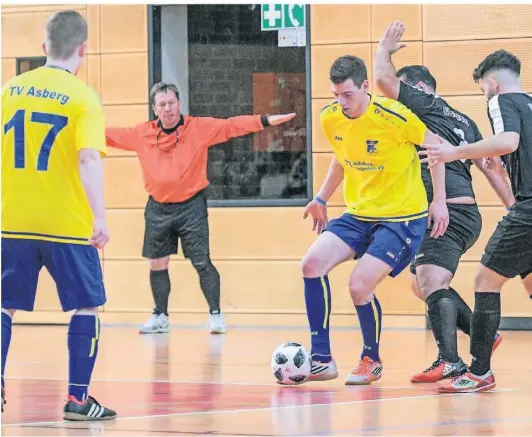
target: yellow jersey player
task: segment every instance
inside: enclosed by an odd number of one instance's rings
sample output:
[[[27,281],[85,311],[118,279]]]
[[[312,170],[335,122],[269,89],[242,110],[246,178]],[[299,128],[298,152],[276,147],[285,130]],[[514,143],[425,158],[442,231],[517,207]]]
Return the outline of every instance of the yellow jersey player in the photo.
[[[74,311],[68,329],[69,377],[68,397],[64,407],[64,420],[100,420],[116,418],[116,412],[102,406],[87,392],[97,353],[100,334],[98,307],[107,302],[97,248],[103,248],[108,240],[103,194],[103,168],[101,156],[106,151],[104,117],[102,107],[96,94],[76,76],[87,50],[88,23],[77,11],[62,11],[52,16],[46,24],[46,41],[42,44],[47,57],[46,65],[9,80],[2,89],[2,240],[2,411],[4,402],[4,369],[11,337],[12,318],[16,310],[33,311],[39,272],[44,265],[55,281],[63,311]]]
[[[312,367],[309,381],[334,379],[339,375],[331,353],[329,337],[329,319],[331,308],[331,298],[328,274],[336,265],[354,258],[359,260],[350,278],[349,287],[361,326],[364,344],[360,362],[344,382],[348,385],[365,385],[382,378],[382,364],[379,353],[382,314],[380,305],[372,291],[388,275],[395,277],[409,265],[423,239],[429,219],[433,218],[436,237],[444,233],[448,222],[448,215],[445,200],[444,170],[443,165],[434,168],[435,201],[429,206],[421,175],[421,167],[416,148],[427,138],[434,137],[416,115],[397,101],[368,94],[367,70],[364,62],[355,56],[344,56],[336,60],[330,70],[331,87],[336,100],[321,111],[321,125],[334,152],[328,174],[318,194],[305,208],[304,217],[311,215],[314,220],[314,227],[320,234],[303,259],[302,267],[305,289],[305,298],[311,334]],[[344,180],[344,198],[347,208],[342,216],[327,223],[326,202]]]

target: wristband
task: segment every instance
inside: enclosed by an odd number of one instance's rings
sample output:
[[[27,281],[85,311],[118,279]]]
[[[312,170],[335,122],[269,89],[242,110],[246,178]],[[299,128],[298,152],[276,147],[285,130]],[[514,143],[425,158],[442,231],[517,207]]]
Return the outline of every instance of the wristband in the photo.
[[[317,196],[313,199],[315,200],[319,203],[323,205],[326,205],[326,201],[320,197],[318,196]]]
[[[261,121],[263,125],[264,128],[268,127],[269,125],[270,127],[270,124],[268,120],[268,116],[266,115],[262,115],[261,117]]]

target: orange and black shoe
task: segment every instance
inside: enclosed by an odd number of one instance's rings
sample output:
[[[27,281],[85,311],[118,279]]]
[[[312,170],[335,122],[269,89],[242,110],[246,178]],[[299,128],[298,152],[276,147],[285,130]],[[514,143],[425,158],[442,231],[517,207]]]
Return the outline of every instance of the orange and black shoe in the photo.
[[[431,366],[422,372],[412,376],[411,381],[413,383],[434,383],[443,379],[452,378],[462,375],[467,371],[467,367],[461,358],[457,363],[451,363],[438,358]]]
[[[64,408],[64,420],[77,421],[89,421],[110,420],[115,419],[117,415],[116,412],[100,405],[93,397],[89,396],[86,401],[81,402],[73,396],[68,396]]]
[[[376,361],[367,356],[365,356],[360,360],[358,364],[346,378],[345,381],[345,385],[369,385],[373,382],[378,381],[382,376],[383,365],[381,361]]]
[[[502,341],[503,337],[498,332],[495,337],[494,342],[492,348],[492,356],[493,354]]]
[[[450,384],[440,386],[436,389],[440,393],[470,393],[487,391],[493,389],[496,385],[493,373],[490,369],[485,375],[481,376],[474,375],[469,371],[453,379]]]
[[[1,388],[1,410],[2,414],[4,410],[4,405],[6,404],[5,395],[5,389],[3,388]]]

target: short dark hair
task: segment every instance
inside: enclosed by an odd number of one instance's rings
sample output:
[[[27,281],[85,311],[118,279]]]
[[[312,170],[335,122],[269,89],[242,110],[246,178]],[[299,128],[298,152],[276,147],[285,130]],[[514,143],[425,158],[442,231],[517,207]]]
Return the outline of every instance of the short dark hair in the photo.
[[[505,50],[499,50],[492,53],[485,58],[473,72],[473,79],[477,82],[485,76],[488,72],[496,70],[509,70],[513,72],[518,76],[520,75],[521,67],[521,62],[515,55]]]
[[[150,92],[150,99],[153,105],[154,102],[155,104],[155,96],[161,93],[166,93],[170,91],[175,93],[177,100],[179,100],[179,93],[177,88],[176,85],[162,82],[161,82],[154,84]]]
[[[437,84],[436,80],[428,68],[422,65],[411,65],[403,67],[397,71],[396,76],[399,78],[404,76],[404,81],[408,84],[412,86],[416,86],[420,82],[424,83],[435,91],[436,91]]]
[[[355,56],[347,55],[336,59],[330,69],[330,80],[335,84],[340,84],[351,78],[357,87],[361,87],[363,82],[368,79],[367,70],[366,66],[363,60]]]

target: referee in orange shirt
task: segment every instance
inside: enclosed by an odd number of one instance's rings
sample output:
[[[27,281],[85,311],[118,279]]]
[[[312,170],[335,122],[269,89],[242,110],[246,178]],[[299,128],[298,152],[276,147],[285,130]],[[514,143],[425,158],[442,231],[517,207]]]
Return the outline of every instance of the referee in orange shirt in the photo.
[[[155,306],[152,316],[140,329],[140,333],[160,333],[169,331],[168,302],[171,286],[168,270],[169,256],[177,253],[180,238],[184,256],[190,259],[199,276],[200,285],[209,307],[210,314],[209,323],[210,332],[217,334],[225,333],[225,326],[220,307],[220,276],[210,259],[208,219],[206,189],[208,185],[207,172],[208,148],[213,145],[225,142],[232,138],[259,131],[270,125],[279,125],[292,119],[295,114],[265,116],[255,115],[246,115],[222,119],[218,118],[183,116],[180,111],[179,92],[174,84],[159,83],[154,85],[150,93],[150,100],[157,119],[139,124],[130,128],[106,128],[106,141],[108,146],[135,152],[138,156],[143,173],[144,184],[149,196],[145,211],[145,232],[142,256],[150,260],[150,280]]]

